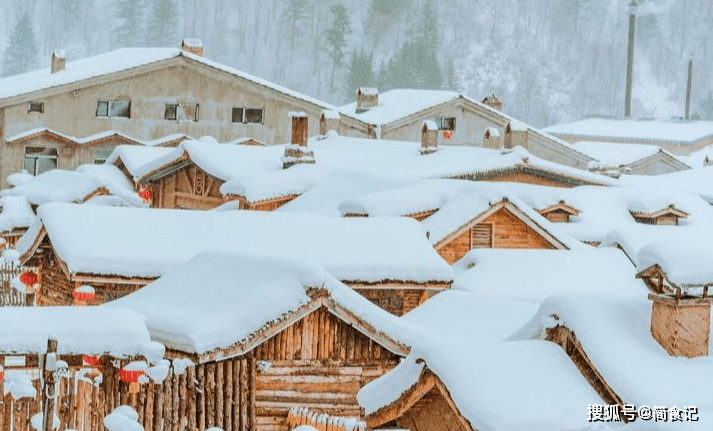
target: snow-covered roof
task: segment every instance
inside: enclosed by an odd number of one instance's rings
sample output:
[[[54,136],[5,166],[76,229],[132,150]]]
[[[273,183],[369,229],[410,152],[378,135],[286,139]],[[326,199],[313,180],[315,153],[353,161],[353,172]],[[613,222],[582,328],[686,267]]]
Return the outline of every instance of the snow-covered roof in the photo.
[[[587,141],[581,141],[571,145],[574,149],[587,155],[608,166],[617,167],[630,164],[635,162],[660,153],[666,154],[670,157],[675,159],[674,156],[657,146],[642,144],[628,144]]]
[[[323,304],[319,298],[310,296],[308,289],[324,289],[329,299],[353,313],[393,343],[398,329],[404,326],[398,318],[381,309],[330,275],[320,266],[303,262],[297,257],[270,257],[253,254],[240,255],[217,252],[204,252],[143,288],[108,305],[131,308],[146,316],[146,324],[153,339],[175,350],[201,354],[243,343],[242,350],[247,351],[254,347],[254,337],[269,328],[299,314],[307,314]]]
[[[710,262],[713,255],[713,235],[709,229],[690,229],[676,235],[672,233],[665,238],[656,238],[640,247],[636,253],[637,270],[642,271],[654,265],[659,265],[669,281],[683,288],[699,287],[713,284],[713,267]],[[632,247],[631,252],[635,252]]]
[[[337,109],[334,106],[230,67],[187,52],[178,48],[123,48],[114,51],[66,63],[65,69],[59,72],[54,73],[48,68],[0,79],[0,105],[4,104],[3,100],[65,85],[78,83],[93,78],[105,76],[180,57],[186,58],[275,91],[326,109]]]
[[[34,176],[30,174],[24,169],[19,172],[13,173],[7,176],[7,182],[8,184],[13,187],[21,185],[33,179]]]
[[[411,115],[420,111],[457,99],[462,96],[458,93],[449,91],[407,89],[395,89],[379,94],[379,101],[378,106],[372,108],[365,112],[361,113],[356,112],[357,105],[356,101],[343,106],[337,110],[342,113],[358,119],[367,123],[372,124],[384,125]]]
[[[618,138],[635,139],[650,141],[668,141],[690,143],[713,136],[713,121],[697,121],[666,119],[628,119],[606,118],[589,118],[581,120],[550,126],[542,129],[542,131],[556,135],[588,136],[614,139]]]
[[[93,307],[0,307],[0,326],[7,329],[0,338],[0,354],[37,354],[46,352],[47,340],[50,335],[56,335],[58,340],[58,354],[80,354],[93,355],[110,354],[116,357],[125,357],[143,355],[150,340],[149,333],[144,323],[145,318],[135,311],[118,307],[110,309]]]
[[[644,282],[635,278],[637,271],[624,253],[614,248],[590,248],[586,249],[563,251],[555,250],[503,249],[473,249],[455,265],[456,277],[452,288],[517,300],[539,303],[553,293],[564,291],[604,291],[616,295],[645,297],[647,292]]]
[[[628,175],[620,177],[620,183],[650,190],[680,192],[685,191],[695,193],[708,202],[713,204],[713,167],[699,167],[694,169],[653,176]]]
[[[189,138],[187,135],[179,133],[167,135],[153,140],[144,140],[131,137],[123,133],[111,130],[97,133],[83,138],[74,137],[48,128],[36,128],[12,136],[6,139],[6,144],[13,144],[20,143],[28,139],[36,137],[49,137],[52,139],[79,146],[88,146],[97,145],[111,138],[118,138],[129,143],[150,147],[174,144]]]
[[[651,335],[651,302],[644,296],[626,299],[620,297],[590,292],[570,292],[553,295],[545,301],[535,317],[518,332],[518,339],[542,338],[546,328],[562,325],[573,331],[589,359],[606,382],[623,401],[638,406],[697,406],[700,411],[713,411],[713,398],[709,395],[713,382],[713,356],[690,359],[671,357]],[[709,350],[713,355],[713,343]]]
[[[0,198],[0,231],[6,232],[11,231],[17,228],[25,228],[30,226],[35,219],[35,215],[25,196],[4,196]]]
[[[69,171],[57,169],[53,169],[39,175],[27,183],[9,189],[3,190],[0,194],[3,196],[25,196],[28,202],[32,204],[37,205],[49,202],[81,202],[90,195],[105,187],[102,182],[91,176],[75,171]]]
[[[410,283],[451,282],[453,270],[431,247],[422,228],[417,221],[401,218],[346,218],[320,217],[283,212],[164,210],[64,204],[47,204],[39,207],[37,221],[18,242],[17,249],[26,259],[31,256],[44,229],[56,253],[72,273],[109,275],[128,277],[154,278],[184,264],[202,251],[215,250],[238,253],[244,252],[280,256],[300,256],[324,266],[329,273],[342,281],[376,283],[390,280]]]
[[[441,292],[402,318],[420,328],[424,334],[412,347],[412,354],[394,370],[364,387],[359,393],[358,400],[369,415],[392,403],[416,381],[423,365],[414,362],[421,357],[428,368],[443,382],[458,410],[474,428],[483,431],[506,430],[558,430],[587,429],[587,418],[582,409],[589,404],[602,404],[601,400],[560,347],[541,340],[503,341],[514,331],[528,320],[536,309],[536,305],[489,296],[458,291]]]

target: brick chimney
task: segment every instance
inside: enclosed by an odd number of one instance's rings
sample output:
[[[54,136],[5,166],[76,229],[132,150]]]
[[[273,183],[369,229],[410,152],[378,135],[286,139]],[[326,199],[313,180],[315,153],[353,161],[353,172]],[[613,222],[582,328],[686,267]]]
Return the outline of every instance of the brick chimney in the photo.
[[[302,112],[292,112],[288,114],[292,119],[291,145],[286,146],[283,156],[283,169],[286,169],[297,164],[315,164],[314,153],[307,149],[308,143],[308,118],[306,113]]]
[[[378,106],[378,90],[375,88],[362,87],[357,90],[357,99],[356,112],[357,114],[361,113],[366,112],[372,108]]]
[[[500,149],[502,144],[501,143],[501,135],[499,129],[492,127],[488,127],[485,131],[483,137],[483,147],[493,149]]]
[[[423,122],[421,130],[421,146],[420,151],[421,155],[426,155],[434,153],[438,150],[438,127],[435,122],[430,120],[427,120]]]
[[[185,51],[203,57],[203,47],[202,40],[197,38],[183,38],[180,48]]]
[[[653,302],[651,317],[651,333],[654,338],[670,355],[691,358],[709,355],[711,305],[711,299],[707,294],[707,289],[702,297],[684,297],[676,295],[649,293],[649,297]]]
[[[331,110],[325,110],[321,112],[319,119],[319,135],[325,135],[331,130],[335,130],[338,134],[339,130],[340,116],[338,112]]]
[[[66,55],[64,50],[59,49],[55,49],[52,54],[51,59],[51,73],[55,73],[61,71],[65,69],[66,61]]]
[[[503,105],[501,100],[494,95],[496,94],[493,94],[490,96],[485,97],[482,101],[483,104],[499,111],[503,111],[502,110]]]

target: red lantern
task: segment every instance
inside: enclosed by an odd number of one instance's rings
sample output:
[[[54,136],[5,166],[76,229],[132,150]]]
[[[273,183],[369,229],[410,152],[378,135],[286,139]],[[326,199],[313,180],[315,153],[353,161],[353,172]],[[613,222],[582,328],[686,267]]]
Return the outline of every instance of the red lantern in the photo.
[[[451,139],[453,135],[453,132],[451,131],[443,131],[443,137],[447,139]]]
[[[140,370],[131,370],[121,369],[117,371],[121,380],[126,383],[138,383],[139,377],[141,377],[144,372]]]
[[[94,366],[94,367],[99,366],[99,357],[95,356],[83,356],[83,362],[87,364],[87,365]]]
[[[139,197],[146,201],[150,200],[152,196],[151,191],[150,189],[140,189],[138,193]]]
[[[94,299],[95,295],[94,289],[90,286],[82,286],[77,288],[73,292],[73,296],[75,300],[81,303],[85,304],[90,301]]]
[[[34,286],[38,281],[38,276],[35,272],[31,271],[27,271],[22,273],[21,273],[19,277],[20,280],[25,286],[30,287]]]

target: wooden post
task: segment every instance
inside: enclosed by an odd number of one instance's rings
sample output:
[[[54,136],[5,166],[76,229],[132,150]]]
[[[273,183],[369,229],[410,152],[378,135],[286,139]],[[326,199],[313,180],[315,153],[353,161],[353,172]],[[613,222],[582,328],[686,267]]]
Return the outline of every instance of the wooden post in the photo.
[[[216,362],[216,402],[215,425],[219,428],[224,429],[224,416],[224,411],[223,407],[224,401],[223,393],[224,383],[223,362]]]
[[[240,402],[240,431],[248,431],[248,400],[248,368],[246,359],[242,358],[240,361],[240,378],[239,382]]]
[[[47,353],[44,362],[44,376],[45,384],[43,390],[44,399],[43,422],[42,427],[43,431],[53,431],[52,427],[54,416],[56,394],[55,379],[55,373],[57,369],[56,363],[57,359],[56,355],[58,342],[56,336],[52,335],[48,338],[47,349]]]
[[[197,431],[197,415],[196,411],[197,405],[197,394],[196,387],[197,383],[195,373],[195,366],[191,366],[186,370],[188,393],[188,414],[188,426],[187,431]]]
[[[153,384],[152,388],[154,393],[153,398],[153,426],[152,424],[153,431],[161,431],[161,425],[163,405],[163,389],[161,384]]]
[[[197,394],[197,404],[196,402],[197,410],[197,423],[198,430],[204,430],[206,427],[205,400],[206,387],[205,382],[205,364],[200,364],[196,366],[197,370],[197,383],[198,387],[196,388]]]
[[[255,400],[256,392],[255,388],[256,366],[256,361],[255,356],[253,351],[249,355],[248,359],[249,387],[248,385],[249,395],[249,429],[257,429],[256,422],[256,415]]]

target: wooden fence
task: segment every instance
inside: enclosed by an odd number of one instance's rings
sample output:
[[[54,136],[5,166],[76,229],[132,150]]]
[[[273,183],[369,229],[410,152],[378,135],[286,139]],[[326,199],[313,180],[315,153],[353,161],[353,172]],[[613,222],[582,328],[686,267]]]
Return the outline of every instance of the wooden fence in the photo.
[[[0,264],[0,307],[7,306],[32,306],[34,299],[34,295],[29,295],[16,289],[11,286],[11,280],[23,272],[29,270],[37,270],[34,268],[30,268],[5,262],[5,263]]]

